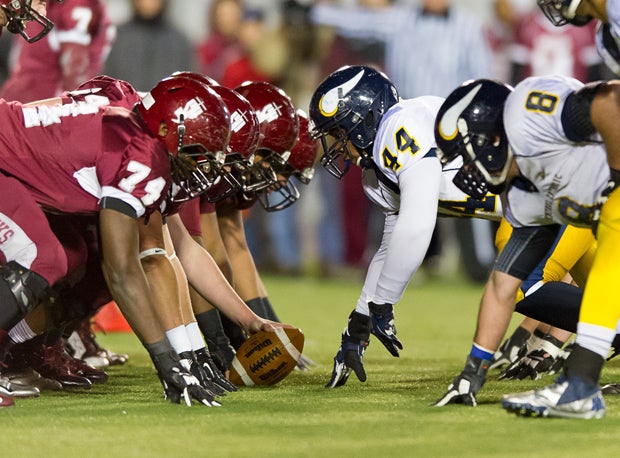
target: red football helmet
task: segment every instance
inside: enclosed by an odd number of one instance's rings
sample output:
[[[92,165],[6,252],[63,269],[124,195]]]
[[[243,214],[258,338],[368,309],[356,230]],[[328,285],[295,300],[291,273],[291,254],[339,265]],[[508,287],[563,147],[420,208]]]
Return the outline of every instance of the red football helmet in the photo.
[[[189,71],[176,71],[169,76],[176,77],[183,77],[196,80],[208,86],[219,86],[219,83],[214,79],[206,75],[200,73]]]
[[[245,82],[235,90],[248,100],[254,109],[259,121],[261,137],[257,151],[257,158],[252,169],[252,178],[244,183],[244,190],[251,193],[267,188],[277,183],[277,177],[272,165],[277,163],[284,165],[297,138],[299,127],[299,121],[294,107],[291,100],[284,91],[271,83],[263,82]]]
[[[136,90],[131,84],[125,81],[104,75],[98,75],[82,83],[76,90],[64,93],[75,102],[82,102],[93,103],[103,105],[119,106],[124,108],[131,109],[141,100],[140,94]]]
[[[243,185],[251,176],[255,154],[260,140],[260,124],[253,108],[249,101],[235,91],[223,86],[212,86],[213,91],[221,96],[230,113],[231,133],[225,160],[224,168],[229,174],[229,189],[224,188],[225,182],[218,186],[212,186],[206,193],[207,200],[215,202],[230,196],[234,192],[243,190]]]
[[[162,80],[143,97],[135,106],[151,133],[163,141],[171,155],[172,169],[172,180],[185,192],[180,194],[184,200],[203,193],[208,187],[219,179],[227,145],[230,137],[230,115],[222,99],[212,89],[197,81],[186,78],[169,77]]]
[[[277,184],[258,193],[258,200],[267,211],[277,211],[287,208],[298,200],[300,193],[291,176],[293,176],[304,184],[308,184],[314,176],[314,167],[317,156],[318,140],[314,140],[311,135],[310,123],[307,114],[302,110],[298,108],[297,113],[299,121],[299,134],[287,160],[284,164],[274,164],[274,168],[279,178]]]
[[[32,0],[0,0],[0,7],[4,11],[7,21],[6,27],[9,32],[16,34],[20,34],[27,42],[32,43],[41,39],[51,31],[54,25],[46,16],[32,7]],[[60,4],[64,0],[58,0]],[[46,2],[40,2],[44,5]]]

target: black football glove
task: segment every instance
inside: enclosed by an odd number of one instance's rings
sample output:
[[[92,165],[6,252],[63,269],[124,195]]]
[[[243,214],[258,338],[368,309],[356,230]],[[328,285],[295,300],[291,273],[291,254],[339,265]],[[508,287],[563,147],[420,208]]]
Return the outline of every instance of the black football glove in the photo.
[[[334,359],[334,365],[330,381],[326,384],[326,388],[333,388],[343,386],[349,377],[352,370],[361,382],[365,382],[367,377],[362,360],[366,349],[368,345],[368,341],[355,343],[353,342],[343,342]]]
[[[527,353],[527,339],[531,336],[530,332],[519,326],[511,336],[503,342],[499,349],[495,352],[492,363],[489,367],[490,370],[499,369],[503,368],[505,366],[509,366],[516,361],[517,361]]]
[[[531,349],[527,354],[512,364],[502,372],[499,379],[513,380],[517,379],[522,380],[528,377],[533,380],[539,380],[544,374],[548,374],[552,369],[556,370],[556,360],[561,357],[563,343],[551,336],[545,336],[540,342],[538,348]]]
[[[205,337],[210,355],[216,366],[222,374],[226,373],[228,371],[236,353],[235,350],[231,344],[229,338],[224,334],[220,334],[213,337],[207,336]]]
[[[229,392],[233,392],[238,390],[236,386],[226,378],[217,366],[206,348],[195,352],[198,363],[199,363],[209,379],[222,389]]]
[[[343,386],[349,378],[351,371],[355,372],[356,376],[361,382],[365,382],[367,378],[365,370],[362,361],[365,351],[369,344],[370,330],[370,318],[357,312],[353,311],[350,316],[348,324],[342,335],[341,341],[341,345],[334,359],[334,365],[330,381],[326,384],[326,388],[331,388]]]
[[[486,381],[486,376],[491,360],[485,360],[469,355],[463,370],[453,381],[448,387],[446,394],[432,405],[439,407],[449,404],[462,404],[474,407],[477,405],[476,395]]]
[[[213,394],[201,386],[199,380],[186,369],[182,365],[178,355],[173,351],[152,355],[151,356],[157,370],[161,382],[164,388],[164,398],[171,401],[173,403],[180,404],[182,398],[187,406],[191,406],[193,399],[206,406],[221,406],[214,398]]]
[[[369,302],[369,307],[371,322],[371,333],[380,340],[380,341],[393,357],[399,357],[399,350],[403,350],[403,345],[397,337],[396,334],[397,331],[394,322],[393,304],[376,304],[372,302]]]
[[[210,392],[215,396],[225,396],[225,390],[214,382],[211,376],[211,374],[206,371],[202,364],[198,363],[197,356],[192,350],[188,352],[183,352],[179,354],[181,365],[193,375],[197,378],[203,388],[204,388]]]

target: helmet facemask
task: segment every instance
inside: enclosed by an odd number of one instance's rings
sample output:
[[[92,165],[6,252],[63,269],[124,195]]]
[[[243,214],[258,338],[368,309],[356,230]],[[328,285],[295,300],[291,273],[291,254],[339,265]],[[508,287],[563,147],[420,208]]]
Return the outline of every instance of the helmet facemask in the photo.
[[[459,188],[472,197],[481,199],[488,188],[494,192],[501,192],[505,185],[512,162],[513,154],[503,129],[484,129],[487,133],[470,132],[467,122],[463,118],[459,118],[456,125],[463,140],[463,149],[467,154],[463,156],[464,164],[462,168],[463,172],[455,183]],[[487,183],[483,187],[483,182]]]
[[[556,26],[562,26],[570,23],[577,26],[582,26],[588,23],[592,18],[588,16],[577,16],[576,11],[582,0],[537,0],[538,5],[549,21]]]
[[[183,120],[183,114],[180,117],[180,123],[177,128],[178,138],[178,147],[176,155],[170,155],[172,181],[182,190],[171,199],[176,202],[188,200],[204,193],[221,180],[225,175],[222,170],[222,166],[224,159],[224,152],[211,153],[202,144],[192,144],[184,145],[185,126]]]
[[[12,0],[4,4],[0,4],[0,6],[6,15],[7,21],[6,27],[9,32],[21,35],[28,43],[32,43],[41,39],[53,29],[54,25],[48,18],[41,14],[31,7],[32,0]],[[35,29],[33,34],[33,26]]]

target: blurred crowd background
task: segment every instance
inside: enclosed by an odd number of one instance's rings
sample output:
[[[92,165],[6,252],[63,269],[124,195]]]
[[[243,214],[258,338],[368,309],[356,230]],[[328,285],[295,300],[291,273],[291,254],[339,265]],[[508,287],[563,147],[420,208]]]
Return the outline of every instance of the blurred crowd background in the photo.
[[[267,80],[283,88],[297,107],[306,110],[314,88],[330,72],[346,64],[364,64],[379,67],[392,79],[404,99],[424,95],[448,96],[452,89],[467,79],[483,77],[497,78],[513,84],[531,74],[567,73],[584,81],[611,78],[595,52],[592,29],[551,26],[532,0],[339,0],[332,1],[284,0],[106,0],[105,4],[116,36],[103,67],[103,73],[131,82],[138,90],[147,90],[162,78],[178,70],[200,71],[232,89],[245,80]],[[362,192],[359,169],[354,168],[340,182],[318,167],[310,185],[299,185],[303,195],[295,205],[281,212],[268,213],[256,205],[246,216],[245,225],[250,246],[260,272],[288,275],[311,275],[340,278],[361,278],[382,234],[382,216],[367,200]],[[440,219],[422,270],[424,277],[464,275],[472,281],[483,281],[496,254],[493,244],[494,224],[484,221]],[[19,42],[6,32],[0,39],[0,81],[6,80],[17,61]],[[395,8],[416,9],[415,20],[407,30],[395,30],[383,19],[382,13]],[[362,21],[352,13],[366,12]]]

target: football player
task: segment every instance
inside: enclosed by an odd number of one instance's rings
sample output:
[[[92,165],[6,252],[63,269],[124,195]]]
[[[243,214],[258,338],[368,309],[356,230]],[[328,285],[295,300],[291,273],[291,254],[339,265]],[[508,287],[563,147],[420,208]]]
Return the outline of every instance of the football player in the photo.
[[[36,43],[27,45],[20,40],[14,40],[14,49],[15,63],[7,80],[0,90],[0,97],[10,100],[17,100],[27,102],[58,96],[64,91],[74,90],[82,83],[100,73],[115,36],[115,30],[107,15],[107,9],[104,0],[66,0],[61,4],[54,1],[47,5],[47,17],[55,24],[52,32]]]
[[[371,201],[381,207],[385,215],[383,239],[369,266],[362,292],[341,337],[341,345],[335,357],[332,375],[326,386],[332,388],[344,385],[353,369],[360,382],[367,380],[362,361],[372,332],[394,357],[399,355],[402,345],[396,334],[393,306],[402,296],[409,281],[422,262],[430,241],[438,212],[452,216],[459,215],[499,218],[502,212],[496,195],[472,200],[453,186],[451,182],[460,166],[446,167],[444,173],[436,154],[436,146],[432,133],[435,116],[444,99],[428,96],[400,101],[396,88],[386,76],[372,68],[363,66],[342,67],[327,77],[318,87],[311,98],[309,114],[314,126],[313,137],[321,140],[324,153],[319,162],[333,175],[340,179],[353,164],[362,168],[364,192]],[[457,196],[450,193],[450,189],[457,191]]]
[[[290,99],[281,89],[270,83],[258,82],[248,82],[235,90],[243,99],[247,100],[257,119],[257,135],[248,135],[255,139],[252,156],[255,162],[240,179],[243,184],[242,189],[227,198],[212,204],[204,201],[201,206],[202,234],[205,244],[227,267],[230,278],[240,296],[257,315],[280,322],[268,298],[268,293],[257,269],[245,238],[242,211],[252,207],[257,201],[268,211],[276,211],[292,205],[299,197],[299,191],[289,178],[293,175],[305,184],[311,180],[316,154],[316,143],[308,136],[308,124],[305,113],[296,111]],[[230,324],[223,318],[226,332],[235,349],[246,339],[246,335]],[[210,312],[203,310],[197,312],[197,317],[204,330],[213,324],[206,320]],[[227,369],[232,355],[224,346],[220,355],[226,355],[224,363]],[[299,367],[306,368],[313,363],[303,355]]]
[[[65,213],[90,213],[99,215],[103,268],[110,292],[152,357],[169,396],[179,401],[182,396],[188,404],[192,398],[208,405],[208,397],[195,378],[181,366],[162,330],[152,306],[155,301],[139,262],[138,231],[136,219],[146,215],[157,221],[160,203],[167,192],[171,178],[188,194],[201,192],[210,184],[193,164],[187,161],[184,147],[188,142],[201,145],[201,117],[206,117],[205,107],[213,108],[215,102],[221,107],[221,99],[203,87],[172,87],[162,83],[151,90],[132,112],[116,107],[101,107],[91,104],[25,106],[15,102],[0,105],[5,124],[12,126],[4,141],[9,144],[28,138],[28,147],[17,146],[0,153],[3,172],[0,178],[3,195],[10,197],[1,203],[3,235],[0,292],[3,298],[0,326],[7,331],[40,301],[49,287],[62,279],[67,272],[68,262],[62,248],[41,216],[40,205]],[[174,103],[178,104],[172,116],[167,109]],[[92,142],[92,138],[101,138],[101,142]],[[54,139],[64,138],[62,145]],[[258,317],[251,313],[250,322]],[[20,150],[19,157],[11,152]],[[52,143],[60,147],[50,149]],[[225,290],[218,295],[226,296]]]
[[[488,366],[510,320],[514,298],[508,293],[543,256],[555,239],[561,224],[594,228],[598,245],[582,301],[574,348],[566,361],[563,373],[551,386],[535,391],[504,397],[502,404],[505,409],[521,415],[579,418],[601,418],[605,412],[605,404],[598,384],[604,360],[608,355],[620,316],[617,293],[609,285],[618,274],[617,223],[620,194],[614,191],[620,175],[620,142],[615,125],[620,113],[620,82],[614,81],[583,84],[571,78],[559,76],[527,78],[513,89],[496,81],[480,80],[469,82],[458,88],[447,98],[437,118],[436,135],[446,161],[458,154],[464,158],[463,172],[467,179],[460,185],[468,194],[475,195],[487,188],[505,192],[507,204],[505,214],[514,229],[491,274],[481,301],[474,344],[463,371],[455,379],[437,405],[458,402],[475,406],[475,395],[484,383]]]
[[[616,74],[620,74],[620,2],[616,0],[537,0],[538,5],[552,24],[559,26],[570,24],[578,26],[582,26],[594,19],[598,20],[595,36],[597,49],[607,66]]]

